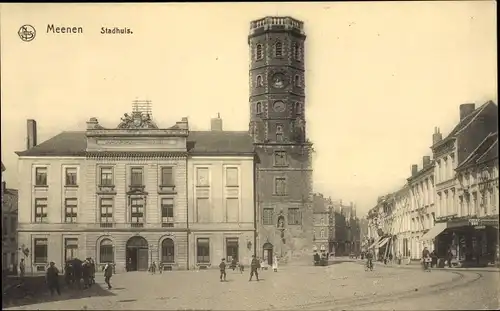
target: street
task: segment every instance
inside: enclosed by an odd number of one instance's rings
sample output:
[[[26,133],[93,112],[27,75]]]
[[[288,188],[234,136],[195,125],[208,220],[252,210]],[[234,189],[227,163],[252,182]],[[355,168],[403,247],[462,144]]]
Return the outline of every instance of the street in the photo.
[[[98,286],[86,291],[65,290],[61,297],[52,298],[47,294],[44,302],[9,308],[9,310],[52,309],[94,310],[98,309],[115,310],[127,309],[132,310],[146,309],[157,310],[173,309],[236,310],[248,309],[255,310],[292,309],[317,310],[334,309],[399,309],[403,310],[428,309],[482,309],[499,307],[496,291],[498,287],[498,273],[486,272],[476,281],[478,274],[474,272],[433,271],[426,273],[418,269],[401,269],[376,266],[374,271],[366,272],[359,262],[339,262],[326,267],[314,267],[309,265],[283,266],[277,273],[270,270],[260,272],[261,282],[248,282],[249,270],[242,274],[229,269],[226,282],[220,282],[218,270],[167,272],[163,274],[150,275],[144,272],[134,272],[115,275],[112,280],[113,290],[106,291],[102,275],[97,277]],[[454,284],[460,286],[454,289],[446,290]]]

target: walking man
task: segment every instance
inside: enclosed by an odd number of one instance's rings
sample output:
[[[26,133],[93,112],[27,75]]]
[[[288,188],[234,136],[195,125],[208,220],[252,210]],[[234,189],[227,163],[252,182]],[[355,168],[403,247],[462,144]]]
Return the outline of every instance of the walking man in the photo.
[[[423,267],[424,271],[429,271],[430,273],[429,266],[431,258],[430,257],[430,253],[427,247],[424,247],[424,249],[422,252],[422,259]]]
[[[225,260],[223,257],[219,266],[220,270],[220,280],[221,282],[226,281],[226,270],[225,272],[226,266]]]
[[[260,268],[260,264],[258,259],[254,256],[256,255],[252,255],[251,268],[250,278],[249,281],[252,281],[252,278],[254,274],[255,274],[257,281],[259,281],[258,270]]]
[[[106,263],[104,270],[105,283],[107,284],[108,288],[108,289],[112,289],[112,287],[110,283],[110,279],[111,279],[113,273],[113,269],[111,264],[110,263]]]
[[[53,293],[54,295],[54,291],[57,291],[58,295],[61,295],[60,291],[59,282],[59,270],[55,267],[55,263],[54,262],[50,262],[49,268],[47,268],[46,277],[46,281],[52,297]]]
[[[20,278],[22,282],[24,281],[25,271],[25,265],[24,258],[22,258],[19,265],[20,273]]]

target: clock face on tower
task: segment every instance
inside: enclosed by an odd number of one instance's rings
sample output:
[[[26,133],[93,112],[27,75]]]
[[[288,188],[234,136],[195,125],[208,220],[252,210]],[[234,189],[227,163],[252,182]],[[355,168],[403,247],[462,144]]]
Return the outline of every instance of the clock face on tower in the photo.
[[[272,80],[273,86],[276,88],[283,88],[285,85],[285,78],[284,74],[280,73],[276,73],[278,74],[273,75]]]
[[[278,112],[282,112],[286,110],[285,109],[286,107],[284,102],[282,101],[276,101],[275,103],[274,101],[273,107],[274,111]]]

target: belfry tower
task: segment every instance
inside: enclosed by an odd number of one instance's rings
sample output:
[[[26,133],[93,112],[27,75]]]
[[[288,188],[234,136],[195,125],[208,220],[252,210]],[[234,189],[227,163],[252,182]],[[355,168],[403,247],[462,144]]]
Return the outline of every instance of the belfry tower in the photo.
[[[303,29],[303,22],[289,17],[267,17],[251,22],[248,40],[250,51],[250,118],[249,131],[253,138],[258,158],[256,173],[257,237],[257,255],[267,260],[274,255],[292,257],[298,252],[312,247],[312,173],[311,158],[312,144],[307,140],[305,114],[305,80],[304,47],[306,36]]]

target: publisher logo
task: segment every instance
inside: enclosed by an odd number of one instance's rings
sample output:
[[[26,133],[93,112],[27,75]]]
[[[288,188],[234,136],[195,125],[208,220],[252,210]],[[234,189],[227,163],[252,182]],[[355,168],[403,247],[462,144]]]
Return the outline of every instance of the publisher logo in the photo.
[[[21,26],[18,32],[18,34],[21,40],[26,42],[30,42],[31,41],[35,38],[36,34],[36,31],[34,27],[28,24]]]

